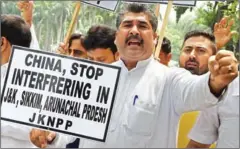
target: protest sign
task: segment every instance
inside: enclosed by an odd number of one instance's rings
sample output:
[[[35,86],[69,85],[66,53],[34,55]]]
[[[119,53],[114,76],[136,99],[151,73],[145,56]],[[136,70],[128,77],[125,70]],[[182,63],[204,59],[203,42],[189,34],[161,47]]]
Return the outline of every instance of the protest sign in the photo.
[[[17,46],[13,46],[12,53],[9,63],[8,69],[1,98],[1,119],[5,121],[21,124],[62,133],[78,137],[83,137],[104,142],[106,138],[109,123],[117,87],[121,68],[114,66],[95,62],[42,51],[34,50]]]
[[[99,1],[101,0],[97,1],[98,0],[94,1],[88,1],[86,0],[82,2],[98,7],[112,11],[115,11],[117,7],[118,3],[118,0],[112,1]]]
[[[183,1],[179,0],[173,0],[173,5],[188,6],[195,6],[196,4],[196,0]],[[148,3],[157,3],[164,4],[168,4],[169,1],[167,0],[127,0],[125,1],[133,2]]]

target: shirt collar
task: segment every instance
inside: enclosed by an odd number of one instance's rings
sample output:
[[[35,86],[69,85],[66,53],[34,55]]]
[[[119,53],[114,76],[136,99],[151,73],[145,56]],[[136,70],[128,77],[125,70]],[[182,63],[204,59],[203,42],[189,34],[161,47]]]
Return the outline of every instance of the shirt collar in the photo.
[[[232,82],[233,84],[232,83],[233,91],[233,95],[235,96],[239,96],[239,78],[240,80],[239,76]]]
[[[154,61],[154,58],[152,54],[149,58],[141,61],[138,61],[136,67],[131,70],[133,70],[138,69],[144,67],[146,67],[153,59]],[[127,68],[122,60],[120,58],[119,62],[120,60],[120,64],[124,69],[128,69]]]

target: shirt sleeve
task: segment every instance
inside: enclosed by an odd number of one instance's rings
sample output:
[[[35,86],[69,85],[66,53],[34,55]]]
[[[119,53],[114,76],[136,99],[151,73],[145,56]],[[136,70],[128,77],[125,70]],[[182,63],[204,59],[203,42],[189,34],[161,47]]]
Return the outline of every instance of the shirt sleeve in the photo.
[[[15,138],[13,139],[24,140],[28,140],[30,131],[30,127],[25,126],[15,123],[13,123],[1,120],[1,136],[5,136]],[[1,66],[2,73],[1,71],[1,94],[3,90],[3,86],[5,79],[7,68],[8,65],[7,64],[3,66]]]
[[[210,107],[218,103],[219,99],[214,96],[210,91],[209,85],[208,81],[209,83],[210,72],[200,76],[194,75],[184,69],[180,68],[171,68],[169,76],[168,84],[170,84],[169,93],[169,95],[173,101],[173,105],[175,110],[178,114],[182,114],[183,112],[196,111],[200,111]]]
[[[33,23],[30,28],[30,30],[32,38],[30,45],[30,49],[31,48],[35,49],[40,50],[39,44],[37,39],[34,27]]]
[[[214,106],[214,107],[207,109],[206,110],[201,112],[194,126],[188,135],[189,139],[193,140],[202,144],[211,144],[215,142],[217,140],[218,134],[219,121],[217,111],[217,106]]]
[[[14,123],[8,122],[1,120],[1,136],[5,136],[10,137],[15,139],[28,141],[29,140],[29,136],[31,128],[29,127]]]

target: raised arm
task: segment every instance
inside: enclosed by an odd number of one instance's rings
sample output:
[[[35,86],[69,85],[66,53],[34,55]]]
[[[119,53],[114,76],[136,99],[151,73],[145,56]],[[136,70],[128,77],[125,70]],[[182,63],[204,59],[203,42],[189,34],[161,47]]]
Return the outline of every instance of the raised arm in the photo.
[[[228,84],[236,78],[238,74],[237,65],[237,61],[232,52],[224,50],[220,50],[216,56],[212,56],[209,60],[209,70],[210,72],[206,74],[201,76],[197,76],[193,75],[188,72],[181,70],[173,71],[169,76],[170,82],[170,89],[169,87],[171,99],[173,99],[173,104],[175,108],[176,112],[180,114],[184,112],[198,110],[202,110],[211,106],[215,105],[221,97],[223,90],[227,88]]]

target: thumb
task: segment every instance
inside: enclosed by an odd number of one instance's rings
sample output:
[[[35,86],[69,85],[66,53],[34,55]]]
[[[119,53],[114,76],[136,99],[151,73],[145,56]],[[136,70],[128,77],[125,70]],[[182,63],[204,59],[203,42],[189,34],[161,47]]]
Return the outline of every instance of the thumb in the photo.
[[[208,64],[209,71],[210,71],[212,76],[217,76],[218,74],[219,69],[219,65],[215,58],[215,56],[211,56],[209,59]]]
[[[50,132],[47,137],[47,141],[50,142],[51,142],[55,139],[56,135],[56,133],[54,132]]]

